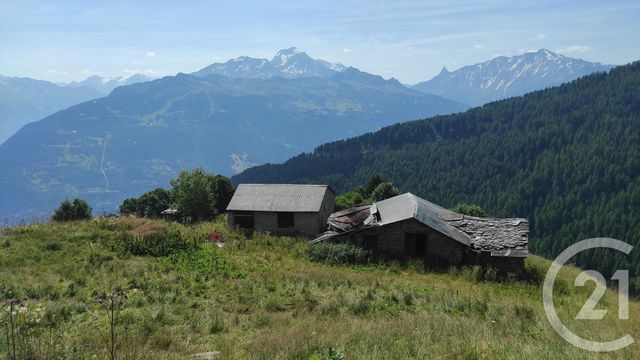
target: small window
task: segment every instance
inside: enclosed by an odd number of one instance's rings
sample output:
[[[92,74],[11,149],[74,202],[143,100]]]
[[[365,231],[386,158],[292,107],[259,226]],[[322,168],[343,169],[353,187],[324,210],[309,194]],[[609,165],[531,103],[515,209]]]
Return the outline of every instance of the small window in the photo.
[[[234,221],[235,225],[241,228],[246,229],[253,229],[255,225],[255,217],[253,212],[236,212],[234,215]]]
[[[293,228],[294,226],[294,213],[292,212],[278,212],[277,215],[278,228]]]
[[[378,237],[375,235],[367,235],[363,237],[363,247],[364,249],[372,252],[376,252],[378,248]]]

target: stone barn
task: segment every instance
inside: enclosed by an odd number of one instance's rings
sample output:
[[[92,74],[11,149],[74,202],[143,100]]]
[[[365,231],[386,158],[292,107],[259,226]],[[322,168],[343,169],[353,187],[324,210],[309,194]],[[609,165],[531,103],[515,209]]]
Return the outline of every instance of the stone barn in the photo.
[[[335,242],[349,242],[363,247],[378,255],[402,259],[421,258],[427,263],[442,265],[487,265],[495,267],[498,271],[520,273],[524,268],[524,260],[528,254],[528,220],[514,218],[508,219],[482,218],[469,216],[456,213],[409,193],[405,193],[392,198],[369,205],[360,206],[333,213],[328,220],[329,230],[310,242],[313,243],[324,241]]]
[[[316,236],[326,230],[328,217],[335,209],[335,192],[329,187],[325,185],[278,184],[241,184],[237,188],[227,208],[229,227],[234,228],[238,227],[247,230],[256,230],[268,232],[280,235],[293,235]]]

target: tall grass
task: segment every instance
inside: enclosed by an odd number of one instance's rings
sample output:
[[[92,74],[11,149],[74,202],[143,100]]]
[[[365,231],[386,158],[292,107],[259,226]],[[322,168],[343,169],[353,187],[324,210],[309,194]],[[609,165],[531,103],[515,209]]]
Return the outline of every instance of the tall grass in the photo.
[[[417,264],[385,263],[331,266],[308,261],[308,246],[301,240],[257,233],[248,238],[225,227],[224,218],[191,226],[159,222],[190,246],[185,247],[160,246],[161,251],[130,251],[123,243],[127,233],[149,220],[127,218],[122,219],[102,219],[64,224],[42,224],[2,230],[1,242],[8,242],[11,246],[0,246],[0,296],[3,300],[27,297],[20,321],[31,326],[24,333],[24,358],[39,359],[65,358],[76,359],[109,358],[103,336],[110,327],[104,308],[93,300],[97,296],[123,290],[129,296],[118,313],[117,330],[120,334],[117,352],[119,358],[162,359],[186,359],[199,352],[220,351],[225,359],[318,359],[388,359],[411,358],[442,359],[516,359],[547,358],[594,359],[598,358],[631,359],[640,352],[638,344],[613,354],[596,354],[583,351],[564,342],[547,323],[541,304],[541,281],[550,262],[534,256],[527,259],[527,279],[492,280],[474,268],[429,272]],[[584,336],[612,339],[628,333],[640,339],[639,304],[632,300],[629,321],[617,321],[615,308],[599,323],[572,319],[591,293],[591,288],[573,288],[572,283],[579,270],[568,267],[559,278],[556,301],[560,316],[572,330]],[[215,230],[223,235],[225,246],[220,248],[207,242],[208,234]],[[8,355],[5,326],[0,334],[0,359]],[[616,306],[617,294],[608,291],[601,306]],[[6,310],[3,306],[1,315],[5,324]]]

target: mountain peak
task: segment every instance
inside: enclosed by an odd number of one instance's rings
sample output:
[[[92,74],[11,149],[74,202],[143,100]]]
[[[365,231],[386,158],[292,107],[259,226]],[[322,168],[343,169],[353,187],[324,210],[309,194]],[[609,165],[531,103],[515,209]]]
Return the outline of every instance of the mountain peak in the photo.
[[[277,52],[275,56],[282,55],[292,55],[303,52],[301,51],[295,47],[289,47],[291,48],[282,49]]]
[[[547,49],[542,48],[538,50],[525,52],[512,57],[498,56],[491,60],[473,65],[466,66],[451,72],[445,68],[437,75],[430,80],[415,85],[414,88],[430,94],[438,95],[471,105],[481,105],[488,102],[514,96],[522,95],[528,92],[558,85],[597,71],[606,71],[613,67],[568,57],[553,52]]]
[[[441,70],[440,74],[448,74],[449,72],[447,68],[445,67],[447,66],[443,66],[443,68]]]
[[[553,59],[558,59],[563,57],[565,57],[560,54],[554,52],[547,49],[542,48],[535,52],[534,54],[545,57],[545,58],[550,60]]]
[[[271,60],[241,56],[223,63],[218,63],[212,64],[192,74],[201,77],[216,74],[226,76],[232,78],[269,78],[277,76],[288,78],[309,77],[328,77],[345,69],[344,65],[337,63],[331,63],[318,59],[314,59],[304,52],[295,47],[291,47],[278,51]]]
[[[312,60],[307,54],[299,50],[295,47],[291,47],[289,48],[280,50],[276,54],[272,59],[271,62],[274,66],[278,67],[285,66],[290,60],[295,57],[301,56],[310,60]]]

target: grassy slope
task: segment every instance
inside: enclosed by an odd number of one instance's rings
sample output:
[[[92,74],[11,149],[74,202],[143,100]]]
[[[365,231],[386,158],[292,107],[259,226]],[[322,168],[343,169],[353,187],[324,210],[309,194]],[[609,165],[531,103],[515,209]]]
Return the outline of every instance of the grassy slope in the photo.
[[[598,356],[578,349],[564,342],[549,326],[542,309],[540,285],[517,282],[503,283],[476,281],[472,270],[436,273],[419,270],[417,266],[393,264],[375,267],[320,266],[301,257],[305,244],[294,239],[257,235],[248,240],[227,230],[222,219],[215,223],[202,224],[192,228],[178,226],[186,235],[202,238],[215,228],[225,232],[227,247],[213,251],[219,261],[215,272],[207,275],[205,266],[178,266],[165,259],[125,256],[117,248],[119,234],[139,220],[112,222],[105,220],[67,224],[45,224],[4,230],[0,239],[0,292],[10,290],[12,296],[29,296],[29,315],[38,317],[36,308],[43,308],[42,321],[38,326],[45,335],[40,351],[62,350],[72,358],[107,358],[99,332],[106,330],[106,314],[95,305],[93,296],[119,287],[130,295],[121,317],[128,324],[121,354],[153,359],[188,358],[191,353],[220,350],[226,358],[308,358],[315,353],[325,358],[331,347],[339,348],[350,359],[428,358],[443,359],[563,358],[567,359],[630,358],[640,350],[637,343],[620,352]],[[612,308],[604,321],[564,321],[576,333],[610,340],[628,333],[640,340],[640,303],[631,302],[631,321],[617,321],[617,295],[609,291],[603,301]],[[572,287],[578,269],[569,269],[561,276],[559,288],[566,294],[556,297],[562,319],[576,313],[590,294],[592,287],[581,289]],[[544,274],[550,262],[533,256],[527,260],[530,271]],[[0,341],[0,358],[6,356],[5,344]],[[46,324],[53,324],[55,330],[47,330]]]

